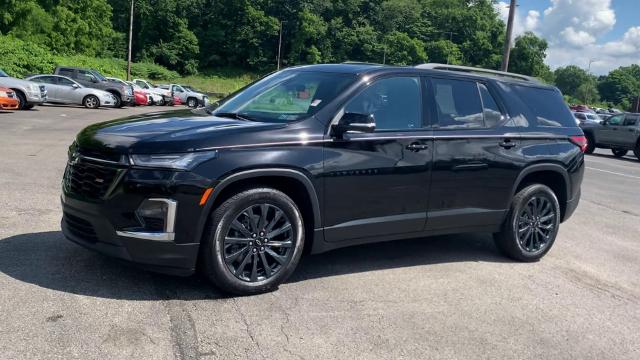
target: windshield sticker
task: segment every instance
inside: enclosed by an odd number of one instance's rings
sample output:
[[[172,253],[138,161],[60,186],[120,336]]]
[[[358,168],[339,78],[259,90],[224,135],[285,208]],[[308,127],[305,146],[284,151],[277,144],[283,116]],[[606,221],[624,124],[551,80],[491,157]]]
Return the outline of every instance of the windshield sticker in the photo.
[[[315,107],[319,105],[322,101],[321,99],[317,99],[315,100],[312,102],[311,102],[310,106]]]

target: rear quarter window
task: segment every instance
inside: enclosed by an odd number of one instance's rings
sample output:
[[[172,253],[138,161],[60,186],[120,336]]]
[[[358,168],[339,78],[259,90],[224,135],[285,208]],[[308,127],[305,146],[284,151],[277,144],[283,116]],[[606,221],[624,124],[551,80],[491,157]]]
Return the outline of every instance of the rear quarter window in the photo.
[[[512,85],[513,89],[530,112],[539,127],[576,127],[575,120],[559,92],[553,89],[541,88],[526,86]]]

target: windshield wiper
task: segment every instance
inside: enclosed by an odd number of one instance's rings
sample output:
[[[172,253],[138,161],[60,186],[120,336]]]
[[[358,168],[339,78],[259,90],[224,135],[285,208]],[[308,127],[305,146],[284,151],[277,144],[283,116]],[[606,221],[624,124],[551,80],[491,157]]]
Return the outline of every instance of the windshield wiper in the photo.
[[[241,120],[250,121],[255,121],[255,119],[251,117],[244,114],[229,112],[222,112],[218,113],[214,113],[213,115],[215,116],[229,118]]]

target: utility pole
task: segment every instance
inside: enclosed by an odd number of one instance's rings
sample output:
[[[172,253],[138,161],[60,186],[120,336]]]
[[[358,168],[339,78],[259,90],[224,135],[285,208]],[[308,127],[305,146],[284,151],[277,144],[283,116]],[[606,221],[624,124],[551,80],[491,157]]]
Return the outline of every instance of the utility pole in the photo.
[[[280,70],[281,62],[281,53],[282,39],[283,25],[283,21],[280,21],[280,25],[279,38],[278,46],[277,65],[277,70]]]
[[[596,61],[598,60],[596,59],[592,59],[594,58],[590,59],[589,58],[588,69],[587,73],[590,74],[591,74],[590,68],[591,70],[591,64]]]
[[[511,0],[510,3],[508,20],[506,37],[504,47],[503,58],[501,67],[501,71],[508,71],[510,53],[511,47],[511,43],[515,13],[516,9],[516,0]]]
[[[127,73],[127,81],[131,81],[131,68],[132,48],[132,33],[133,27],[134,5],[134,1],[136,0],[131,0],[130,18],[129,37],[128,52]]]

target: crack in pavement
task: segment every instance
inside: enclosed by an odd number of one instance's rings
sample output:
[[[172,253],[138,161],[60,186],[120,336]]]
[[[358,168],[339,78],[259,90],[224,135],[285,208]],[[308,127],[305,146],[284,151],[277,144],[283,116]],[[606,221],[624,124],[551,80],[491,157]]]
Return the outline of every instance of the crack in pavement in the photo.
[[[262,359],[266,359],[264,355],[261,347],[259,343],[251,330],[248,320],[243,312],[241,311],[239,306],[235,297],[232,297],[231,300],[235,310],[239,314],[240,318],[244,325],[247,333],[257,348],[260,355]],[[249,355],[248,352],[247,355]]]

